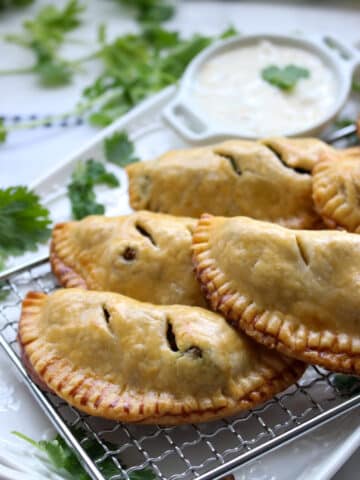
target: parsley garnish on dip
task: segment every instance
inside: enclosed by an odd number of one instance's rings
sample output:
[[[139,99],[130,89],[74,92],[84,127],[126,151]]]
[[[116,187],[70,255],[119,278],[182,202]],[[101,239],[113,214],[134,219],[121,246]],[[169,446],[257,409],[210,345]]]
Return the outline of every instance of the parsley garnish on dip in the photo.
[[[311,75],[308,69],[299,67],[295,65],[290,64],[282,68],[275,65],[271,65],[263,69],[261,73],[263,79],[269,83],[283,90],[288,91],[292,90],[301,78],[307,78]]]
[[[227,52],[216,55],[203,65],[194,83],[193,90],[195,104],[217,128],[239,130],[239,134],[262,137],[270,135],[286,135],[299,130],[310,128],[327,115],[336,100],[337,82],[332,70],[315,54],[301,47],[274,43],[267,41],[262,41],[253,44],[235,47]]]

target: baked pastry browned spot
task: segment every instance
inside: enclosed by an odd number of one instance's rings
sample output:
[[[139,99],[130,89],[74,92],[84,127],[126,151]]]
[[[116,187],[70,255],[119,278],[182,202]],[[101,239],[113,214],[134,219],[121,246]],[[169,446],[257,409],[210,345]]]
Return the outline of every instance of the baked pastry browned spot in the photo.
[[[196,221],[190,218],[182,218],[148,212],[139,212],[126,216],[109,218],[102,216],[92,216],[77,222],[70,222],[57,225],[54,229],[51,246],[51,262],[53,271],[64,287],[76,287],[117,292],[144,301],[149,301],[159,304],[182,304],[204,306],[205,302],[193,272],[191,257],[191,237]]]
[[[322,162],[315,167],[313,173],[313,197],[316,208],[326,224],[331,228],[343,228],[351,232],[360,233],[360,154],[355,151],[353,155],[349,154],[341,160],[336,162],[331,161],[326,161]]]
[[[318,364],[333,370],[360,374],[360,266],[360,236],[344,232],[330,231],[295,231],[274,224],[241,217],[234,218],[214,217],[205,214],[200,220],[193,237],[193,255],[197,276],[213,309],[219,311],[236,327],[243,330],[260,343],[306,362]]]
[[[167,213],[197,217],[206,212],[216,215],[231,216],[242,215],[275,222],[293,228],[314,228],[320,220],[314,209],[311,194],[311,169],[321,156],[327,154],[329,158],[335,150],[316,139],[288,139],[274,138],[259,142],[239,140],[232,140],[212,146],[183,150],[171,151],[152,161],[135,163],[128,166],[130,203],[135,210],[142,209]]]
[[[27,367],[36,380],[73,406],[89,414],[118,421],[169,424],[207,421],[231,415],[265,401],[297,380],[304,370],[303,364],[259,346],[243,334],[239,335],[221,316],[197,307],[178,306],[157,306],[136,301],[118,294],[77,289],[57,290],[49,296],[39,293],[29,293],[24,301],[19,327],[19,340]]]

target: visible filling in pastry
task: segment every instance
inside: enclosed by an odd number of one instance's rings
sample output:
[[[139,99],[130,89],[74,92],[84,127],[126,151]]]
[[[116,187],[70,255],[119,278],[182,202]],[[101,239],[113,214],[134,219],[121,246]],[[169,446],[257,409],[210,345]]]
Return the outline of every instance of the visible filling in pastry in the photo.
[[[303,364],[259,346],[248,337],[233,330],[221,316],[201,308],[181,306],[157,306],[136,301],[118,294],[75,289],[57,290],[49,296],[41,293],[29,293],[23,303],[18,336],[25,364],[36,382],[53,392],[78,409],[93,415],[118,421],[173,424],[214,420],[261,403],[297,380],[304,370]]]
[[[205,215],[200,220],[193,236],[193,255],[196,272],[203,289],[213,309],[222,313],[235,326],[243,330],[260,343],[307,362],[319,364],[333,370],[360,374],[360,278],[359,274],[360,256],[360,236],[337,231],[295,231],[273,224],[240,217],[230,219]]]
[[[147,212],[139,212],[126,216],[109,218],[101,216],[92,216],[78,222],[70,222],[57,225],[54,229],[51,247],[51,262],[53,271],[64,287],[79,287],[91,289],[118,292],[143,301],[149,301],[159,304],[181,304],[205,306],[205,301],[192,271],[191,254],[191,236],[195,223],[195,219],[175,217]]]

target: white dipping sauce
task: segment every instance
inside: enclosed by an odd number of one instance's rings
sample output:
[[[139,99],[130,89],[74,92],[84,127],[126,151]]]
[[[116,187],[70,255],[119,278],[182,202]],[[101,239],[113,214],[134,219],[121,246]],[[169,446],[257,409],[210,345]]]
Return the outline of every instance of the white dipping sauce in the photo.
[[[216,56],[203,65],[192,88],[196,107],[207,114],[207,119],[218,128],[237,130],[242,134],[252,136],[283,135],[311,127],[324,118],[336,101],[337,83],[333,73],[320,58],[308,51],[297,47],[278,45],[263,40],[257,44],[238,48]],[[284,91],[262,79],[262,70],[272,64],[282,68],[289,64],[308,69],[311,76],[299,80],[291,91]]]

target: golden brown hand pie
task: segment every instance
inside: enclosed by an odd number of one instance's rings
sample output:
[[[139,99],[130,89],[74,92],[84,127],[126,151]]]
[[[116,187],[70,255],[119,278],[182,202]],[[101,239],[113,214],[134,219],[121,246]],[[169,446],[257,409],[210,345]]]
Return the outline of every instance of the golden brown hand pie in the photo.
[[[335,150],[316,139],[296,139],[274,138],[261,142],[233,140],[212,146],[185,150],[170,151],[156,160],[128,165],[130,203],[135,210],[144,209],[179,215],[187,215],[197,217],[206,212],[216,215],[231,216],[242,215],[275,222],[294,228],[314,228],[320,220],[313,207],[310,170],[323,154],[333,158]]]
[[[326,161],[322,162],[315,167],[313,173],[313,198],[317,211],[322,217],[325,223],[331,228],[336,228],[340,227],[352,232],[360,233],[360,154],[355,151],[353,155],[349,155],[342,160],[334,162],[332,161]]]
[[[191,237],[196,221],[190,218],[182,218],[148,212],[139,212],[126,216],[110,218],[102,216],[92,216],[78,222],[70,222],[57,225],[54,230],[51,247],[51,262],[53,271],[64,287],[80,287],[96,290],[105,290],[121,293],[143,301],[149,301],[159,304],[181,304],[205,306],[205,302],[193,272],[191,257]]]
[[[24,302],[19,327],[19,339],[24,361],[33,378],[72,405],[89,414],[118,421],[169,424],[208,421],[230,415],[264,401],[296,381],[303,371],[303,364],[261,347],[243,334],[239,334],[227,324],[223,317],[201,308],[181,306],[157,306],[136,301],[118,294],[77,289],[57,290],[49,296],[41,293],[29,293]]]
[[[260,343],[301,360],[321,365],[333,370],[360,374],[360,236],[344,232],[330,231],[294,231],[274,224],[241,217],[234,218],[214,217],[204,215],[200,220],[193,237],[193,250],[196,272],[213,309],[222,313],[235,326],[242,329]]]

